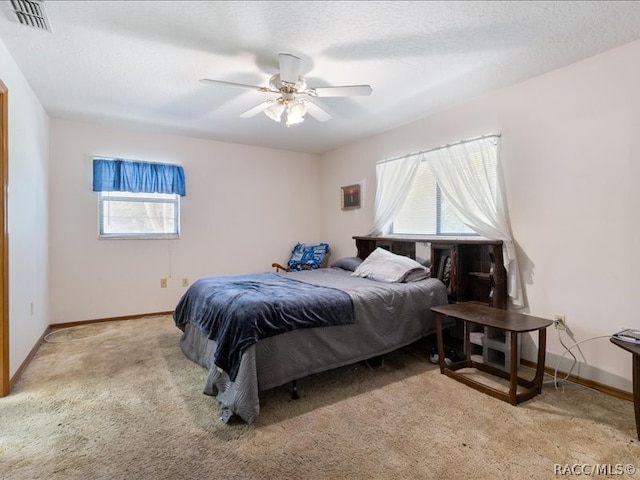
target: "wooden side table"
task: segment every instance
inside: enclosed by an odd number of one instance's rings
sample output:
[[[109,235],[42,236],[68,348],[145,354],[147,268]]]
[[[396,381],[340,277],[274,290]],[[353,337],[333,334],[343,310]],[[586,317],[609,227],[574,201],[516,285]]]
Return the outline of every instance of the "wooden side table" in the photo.
[[[547,319],[490,307],[481,304],[469,302],[444,305],[430,308],[436,313],[436,328],[440,369],[441,373],[484,393],[514,405],[532,398],[541,392],[544,372],[546,349],[546,330],[553,322]],[[444,361],[444,352],[442,326],[444,316],[450,317],[484,326],[496,328],[510,333],[510,344],[511,352],[518,352],[518,334],[537,331],[539,340],[537,362],[535,373],[532,381],[518,376],[518,369],[519,357],[514,354],[510,355],[510,364],[508,373],[491,366],[471,360],[469,328],[465,328],[465,359],[447,366]],[[509,380],[509,389],[508,393],[481,383],[456,371],[470,367]],[[524,388],[519,394],[517,390],[519,385]]]
[[[633,360],[632,374],[633,378],[633,397],[635,414],[636,428],[638,439],[640,439],[640,345],[620,340],[612,337],[610,341],[617,346],[631,353]]]

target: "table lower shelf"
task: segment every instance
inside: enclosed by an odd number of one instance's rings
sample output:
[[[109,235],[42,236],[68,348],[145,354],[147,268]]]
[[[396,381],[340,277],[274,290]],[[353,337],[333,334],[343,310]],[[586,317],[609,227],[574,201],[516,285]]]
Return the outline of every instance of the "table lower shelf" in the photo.
[[[515,389],[511,384],[508,391],[490,386],[480,381],[473,379],[467,371],[463,373],[458,371],[467,368],[474,368],[479,371],[488,373],[495,376],[511,381],[511,377],[510,373],[488,365],[470,360],[464,360],[450,365],[446,365],[441,369],[441,373],[464,384],[481,392],[503,401],[516,405],[532,398],[541,392],[541,386],[536,383],[535,378],[531,380],[522,377],[518,375],[515,378]],[[517,387],[521,387],[519,392]]]

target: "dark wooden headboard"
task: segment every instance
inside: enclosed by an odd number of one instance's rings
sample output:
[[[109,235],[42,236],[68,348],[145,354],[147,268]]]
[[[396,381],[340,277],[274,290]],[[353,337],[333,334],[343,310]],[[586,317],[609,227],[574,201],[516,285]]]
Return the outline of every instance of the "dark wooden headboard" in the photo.
[[[400,239],[392,237],[378,237],[354,236],[357,250],[357,256],[363,260],[378,247],[384,248],[396,254],[411,257],[409,258],[416,259],[416,243],[425,241],[412,237],[402,238]]]
[[[413,236],[378,236],[374,237],[364,236],[354,236],[358,257],[364,259],[378,247],[384,248],[396,254],[416,259],[416,243],[430,243],[431,277],[440,279],[447,285],[450,302],[468,301],[478,301],[494,307],[507,309],[507,277],[503,262],[502,241],[473,237]]]

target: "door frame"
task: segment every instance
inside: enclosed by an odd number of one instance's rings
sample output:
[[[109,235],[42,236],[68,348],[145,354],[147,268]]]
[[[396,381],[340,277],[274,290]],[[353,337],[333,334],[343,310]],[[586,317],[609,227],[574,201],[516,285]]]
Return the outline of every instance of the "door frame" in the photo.
[[[8,298],[9,286],[8,251],[8,221],[7,217],[8,181],[8,89],[0,79],[0,185],[2,189],[0,193],[0,312],[0,397],[8,396],[10,389],[9,322],[9,302]]]

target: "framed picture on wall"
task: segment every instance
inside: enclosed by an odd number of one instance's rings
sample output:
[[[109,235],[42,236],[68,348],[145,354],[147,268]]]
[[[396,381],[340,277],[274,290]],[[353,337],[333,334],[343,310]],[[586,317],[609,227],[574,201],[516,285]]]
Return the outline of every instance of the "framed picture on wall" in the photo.
[[[341,205],[343,210],[350,209],[360,208],[360,184],[355,184],[341,187]]]

